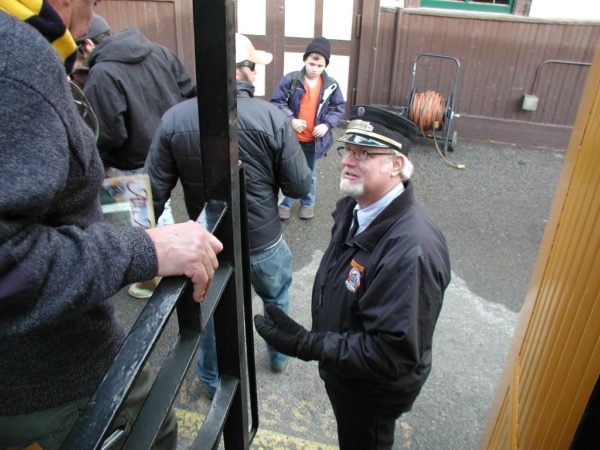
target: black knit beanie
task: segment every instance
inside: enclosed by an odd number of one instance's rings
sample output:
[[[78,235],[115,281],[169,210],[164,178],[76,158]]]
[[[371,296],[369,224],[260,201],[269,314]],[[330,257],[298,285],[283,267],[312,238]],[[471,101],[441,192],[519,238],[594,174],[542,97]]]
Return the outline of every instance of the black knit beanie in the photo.
[[[316,53],[322,55],[326,61],[326,65],[328,65],[330,57],[331,49],[329,40],[324,37],[320,36],[313,39],[309,45],[307,46],[303,57],[304,62],[311,53]]]

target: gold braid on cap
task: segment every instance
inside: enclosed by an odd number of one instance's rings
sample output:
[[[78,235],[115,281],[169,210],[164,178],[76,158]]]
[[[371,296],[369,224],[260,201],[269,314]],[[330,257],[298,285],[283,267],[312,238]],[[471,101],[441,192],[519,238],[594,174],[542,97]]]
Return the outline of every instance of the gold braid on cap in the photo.
[[[371,137],[391,145],[399,150],[403,149],[402,148],[402,144],[392,139],[382,135],[373,131],[376,128],[369,122],[358,119],[353,119],[349,124],[347,128],[346,133],[351,133]]]

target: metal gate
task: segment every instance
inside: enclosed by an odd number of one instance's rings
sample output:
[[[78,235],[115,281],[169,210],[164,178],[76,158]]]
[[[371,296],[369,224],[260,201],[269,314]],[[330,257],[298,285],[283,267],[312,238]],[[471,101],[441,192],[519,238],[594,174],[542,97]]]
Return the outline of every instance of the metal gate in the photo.
[[[236,126],[237,121],[234,70],[234,9],[232,0],[193,0],[196,66],[203,165],[206,205],[198,220],[208,230],[217,236],[225,246],[219,257],[219,266],[205,302],[201,306],[192,301],[191,284],[186,277],[172,277],[163,279],[137,320],[114,361],[63,446],[72,450],[110,448],[113,443],[125,441],[124,449],[145,449],[151,447],[174,402],[186,373],[194,359],[202,333],[210,317],[214,316],[220,382],[204,423],[191,448],[196,449],[217,448],[222,437],[226,448],[247,449],[258,428],[258,414],[252,331],[251,294],[244,175],[238,157]],[[113,421],[144,366],[172,314],[176,309],[179,333],[146,399],[129,435],[125,438],[121,429],[107,435]]]

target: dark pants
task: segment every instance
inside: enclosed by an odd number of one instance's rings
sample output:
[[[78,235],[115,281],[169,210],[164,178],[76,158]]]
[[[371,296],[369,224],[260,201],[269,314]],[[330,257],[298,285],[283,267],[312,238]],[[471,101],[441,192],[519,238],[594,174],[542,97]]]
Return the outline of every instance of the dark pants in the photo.
[[[85,398],[69,402],[50,409],[24,415],[16,416],[0,417],[0,449],[29,447],[47,450],[59,449],[83,410],[89,399]],[[132,389],[124,405],[116,418],[109,434],[114,430],[121,429],[125,430],[125,435],[129,434],[132,426],[151,386],[151,379],[147,370],[145,369]],[[177,422],[172,409],[159,433],[154,449],[165,450],[175,450],[177,442]],[[123,442],[117,441],[112,449],[121,447]]]
[[[385,408],[353,400],[326,385],[326,390],[332,405],[337,424],[338,437],[340,450],[389,450],[393,448],[395,423],[402,413]]]

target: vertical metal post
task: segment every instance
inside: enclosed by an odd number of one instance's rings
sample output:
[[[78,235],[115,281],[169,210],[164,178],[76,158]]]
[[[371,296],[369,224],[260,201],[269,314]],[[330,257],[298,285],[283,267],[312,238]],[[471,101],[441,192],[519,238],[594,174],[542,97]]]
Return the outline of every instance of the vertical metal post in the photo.
[[[223,242],[225,248],[220,258],[234,262],[234,278],[229,284],[215,312],[215,329],[220,377],[229,376],[239,379],[240,383],[225,424],[224,437],[225,448],[248,448],[248,384],[246,371],[245,326],[244,319],[242,275],[242,257],[240,232],[239,173],[236,123],[235,69],[234,4],[233,0],[193,0],[194,31],[199,113],[205,193],[207,199],[224,200],[230,205],[221,232],[217,237]]]

